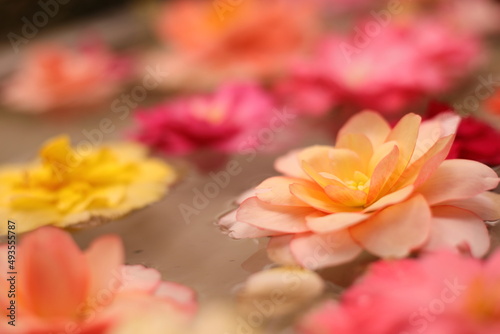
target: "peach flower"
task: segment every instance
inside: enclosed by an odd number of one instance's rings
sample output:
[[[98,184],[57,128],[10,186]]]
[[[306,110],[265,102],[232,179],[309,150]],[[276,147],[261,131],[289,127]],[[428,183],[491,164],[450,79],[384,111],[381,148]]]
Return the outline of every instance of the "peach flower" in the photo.
[[[382,261],[374,264],[363,278],[356,284],[345,292],[340,303],[329,301],[305,317],[300,323],[298,333],[307,334],[414,334],[418,333],[441,334],[495,334],[500,332],[500,252],[496,251],[486,262],[445,252],[434,253],[419,260],[407,259],[396,261]]]
[[[497,195],[486,191],[496,187],[500,179],[492,169],[478,162],[466,160],[445,160],[452,144],[460,118],[452,113],[442,114],[435,118],[421,123],[420,115],[406,114],[393,129],[378,113],[366,111],[353,116],[339,132],[335,146],[314,146],[291,153],[277,160],[274,167],[285,175],[269,178],[248,194],[244,195],[238,209],[223,217],[219,223],[233,238],[249,238],[272,236],[267,250],[271,258],[277,262],[298,264],[310,268],[326,267],[350,261],[364,250],[384,258],[399,258],[407,256],[414,251],[429,251],[438,248],[468,249],[475,256],[482,256],[487,252],[490,242],[485,220],[491,221],[500,219]]]
[[[4,312],[13,299],[4,292],[10,289],[9,272],[16,271],[16,319],[15,326],[9,325],[4,316],[0,324],[0,332],[4,334],[17,333],[35,333],[39,334],[60,333],[77,333],[93,334],[108,333],[113,328],[133,315],[144,304],[154,304],[166,310],[177,318],[190,318],[196,308],[193,291],[176,283],[162,282],[159,272],[138,265],[132,266],[123,266],[124,258],[123,247],[119,238],[111,235],[101,237],[93,242],[85,252],[81,251],[68,234],[54,227],[42,227],[24,237],[17,247],[14,268],[8,268],[7,255],[8,245],[0,245],[0,254],[2,252],[0,290],[0,305]]]
[[[319,20],[317,6],[302,0],[293,2],[277,0],[273,1],[257,0],[236,2],[182,0],[167,4],[159,16],[157,30],[159,37],[173,47],[174,56],[164,55],[166,61],[177,68],[170,71],[177,81],[176,73],[187,77],[196,72],[195,81],[190,81],[191,85],[208,81],[215,85],[229,78],[242,79],[268,78],[280,73],[291,59],[309,49],[317,36]]]
[[[91,43],[83,43],[75,49],[55,44],[41,44],[31,49],[17,71],[4,84],[2,95],[3,103],[19,112],[36,113],[59,110],[78,110],[82,108],[98,106],[117,94],[130,74],[130,66],[129,61],[112,53],[100,41],[91,41]]]

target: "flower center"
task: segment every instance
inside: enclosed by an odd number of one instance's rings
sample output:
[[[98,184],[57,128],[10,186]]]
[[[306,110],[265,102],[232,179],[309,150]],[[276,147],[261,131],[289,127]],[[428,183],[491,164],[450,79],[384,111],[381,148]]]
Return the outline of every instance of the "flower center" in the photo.
[[[361,191],[368,192],[370,184],[370,180],[364,173],[357,171],[356,171],[353,176],[352,180],[348,180],[344,182],[348,188]]]

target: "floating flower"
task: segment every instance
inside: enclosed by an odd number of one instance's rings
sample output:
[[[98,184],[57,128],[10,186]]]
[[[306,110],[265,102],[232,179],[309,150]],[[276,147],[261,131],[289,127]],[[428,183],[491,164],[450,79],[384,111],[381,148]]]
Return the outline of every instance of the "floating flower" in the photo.
[[[17,223],[17,231],[21,233],[45,225],[54,225],[60,227],[66,227],[81,223],[96,223],[120,217],[135,209],[141,208],[158,200],[165,194],[168,186],[175,181],[176,175],[170,166],[158,160],[146,158],[147,151],[144,147],[131,143],[119,143],[94,147],[88,142],[82,142],[77,150],[71,149],[68,137],[60,136],[46,143],[40,151],[40,160],[32,164],[0,167],[0,216],[3,221],[12,220]],[[5,225],[0,225],[0,235],[7,234]]]
[[[77,49],[72,49],[61,45],[51,44],[42,44],[29,50],[24,61],[17,72],[5,82],[2,94],[3,103],[19,112],[34,113],[40,113],[50,111],[78,110],[98,106],[107,101],[120,91],[130,72],[130,65],[128,60],[115,55],[105,48],[100,42],[92,41],[92,43],[83,44]]]
[[[284,264],[295,263],[312,269],[340,264],[354,259],[363,249],[382,258],[398,258],[407,256],[414,251],[428,251],[443,247],[467,249],[475,256],[482,256],[488,251],[490,240],[484,220],[499,220],[500,216],[498,196],[486,191],[496,187],[500,179],[492,169],[478,162],[466,160],[445,160],[453,141],[460,118],[450,112],[421,123],[420,116],[408,114],[392,129],[380,115],[374,112],[365,111],[352,117],[339,132],[335,146],[315,146],[292,152],[276,161],[275,167],[283,176],[271,177],[241,198],[239,208],[223,217],[219,222],[233,238],[250,238],[271,236],[268,251],[271,259]]]
[[[419,260],[409,259],[394,261],[382,261],[374,264],[363,278],[344,293],[340,303],[331,301],[307,315],[300,325],[299,333],[308,334],[323,334],[327,333],[344,334],[364,333],[369,334],[411,334],[416,333],[463,334],[487,334],[500,332],[500,316],[499,312],[500,298],[500,252],[496,252],[487,262],[446,252],[439,252],[425,257]]]
[[[262,89],[250,84],[229,84],[222,87],[213,94],[184,97],[174,99],[145,111],[138,112],[136,117],[140,127],[135,138],[145,144],[167,154],[185,154],[202,148],[206,148],[223,153],[234,153],[247,148],[259,146],[259,142],[255,135],[258,130],[265,126],[269,126],[269,122],[273,115],[273,101]]]
[[[180,55],[175,63],[178,67],[171,71],[173,75],[189,76],[196,72],[195,81],[190,82],[191,86],[203,83],[207,85],[216,85],[231,79],[260,79],[273,77],[285,70],[287,63],[297,55],[304,52],[310,48],[317,36],[319,19],[317,6],[302,0],[292,2],[286,1],[272,1],[258,0],[234,2],[220,1],[211,2],[190,0],[183,0],[168,3],[160,14],[157,26],[158,36],[173,47],[173,53]]]
[[[197,308],[193,292],[184,286],[169,282],[162,282],[159,272],[139,265],[129,266],[123,265],[124,257],[123,247],[119,238],[111,235],[101,237],[93,242],[85,252],[81,251],[68,234],[54,227],[43,227],[26,235],[17,247],[15,264],[16,308],[15,327],[3,320],[0,324],[0,331],[5,334],[24,333],[69,333],[102,334],[107,333],[134,314],[132,310],[137,313],[143,305],[153,304],[176,319],[189,319]],[[0,287],[2,292],[9,290],[9,270],[7,261],[2,261]],[[0,305],[4,311],[13,299],[3,292],[0,296]],[[2,260],[7,258],[8,245],[1,245]]]
[[[471,115],[463,119],[458,127],[455,139],[447,159],[455,159],[457,158],[474,160],[492,166],[500,165],[500,131],[487,123]],[[452,110],[448,105],[432,102],[429,107],[426,116],[433,117],[442,112]]]
[[[384,32],[372,37],[359,31],[369,26],[369,21],[360,25],[352,37],[332,36],[328,37],[319,45],[318,50],[311,60],[295,64],[291,76],[276,86],[277,94],[304,113],[315,115],[325,113],[336,107],[340,107],[355,111],[366,108],[378,110],[383,113],[399,113],[404,109],[426,101],[427,97],[443,94],[454,88],[458,80],[462,79],[478,66],[480,55],[480,43],[475,37],[458,35],[445,25],[423,21],[418,21],[404,25],[395,23],[382,28]]]

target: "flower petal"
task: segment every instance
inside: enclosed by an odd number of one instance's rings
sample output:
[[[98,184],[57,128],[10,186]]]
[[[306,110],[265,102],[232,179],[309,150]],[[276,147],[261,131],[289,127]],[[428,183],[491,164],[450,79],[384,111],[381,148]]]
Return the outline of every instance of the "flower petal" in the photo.
[[[495,221],[500,220],[500,194],[489,192],[485,192],[474,197],[461,200],[454,200],[443,202],[442,205],[458,207],[474,213],[482,219],[486,221]]]
[[[414,189],[413,185],[410,185],[401,189],[384,196],[369,206],[364,209],[363,212],[373,212],[384,208],[390,205],[396,204],[404,201],[413,193]]]
[[[50,318],[67,317],[73,317],[79,307],[83,305],[88,292],[89,282],[89,274],[86,258],[68,234],[54,227],[43,227],[25,236],[20,247],[23,255],[18,262],[18,270],[21,274],[19,285],[20,298],[30,311],[42,317]]]
[[[90,295],[95,296],[100,289],[107,288],[116,275],[119,271],[124,261],[124,253],[121,239],[117,236],[111,235],[107,235],[99,238],[94,241],[85,252],[85,256],[87,259],[90,271],[90,287],[89,291]],[[124,282],[120,282],[121,285]]]
[[[454,159],[454,160],[445,160],[426,182],[419,187],[416,191],[420,192],[426,199],[429,204],[432,205],[446,201],[463,199],[473,197],[487,190],[495,188],[498,184],[500,180],[497,175],[492,169],[485,165],[475,161]]]
[[[359,208],[355,208],[347,207],[339,203],[334,202],[323,190],[319,190],[312,188],[299,184],[293,184],[289,187],[292,194],[315,209],[328,213],[336,212],[351,211],[359,211]]]
[[[237,210],[233,210],[220,218],[216,224],[221,228],[222,232],[227,234],[230,237],[234,239],[251,238],[257,238],[278,235],[282,233],[259,228],[252,225],[241,222],[237,220]]]
[[[348,120],[345,125],[341,128],[337,137],[337,141],[339,141],[341,137],[347,134],[364,134],[372,143],[373,147],[377,147],[383,143],[389,134],[391,130],[390,126],[380,114],[372,111],[363,111],[355,115]]]
[[[353,207],[357,207],[362,206],[366,203],[367,198],[367,194],[363,191],[351,189],[345,186],[329,185],[324,188],[324,190],[328,196],[330,198],[334,201],[342,205]]]
[[[319,233],[327,233],[336,231],[344,229],[348,227],[359,223],[369,218],[371,216],[368,214],[352,212],[341,212],[325,215],[312,214],[306,218],[308,227],[313,231]]]
[[[308,269],[313,270],[325,267],[337,265],[351,261],[362,252],[361,247],[354,242],[347,230],[338,231],[326,234],[306,234],[298,235],[291,241],[290,248],[295,259],[304,267]]]
[[[257,189],[263,190],[256,195],[258,199],[269,204],[289,206],[300,206],[307,207],[309,205],[299,199],[290,192],[290,185],[295,183],[304,185],[307,187],[315,188],[320,191],[322,189],[317,184],[312,181],[297,178],[283,177],[272,177],[267,179],[257,186]]]
[[[259,228],[278,232],[297,233],[308,231],[309,229],[306,224],[305,217],[316,210],[312,208],[300,207],[288,207],[271,205],[261,201],[257,197],[252,197],[243,202],[237,212],[236,216],[237,220]]]
[[[395,145],[389,153],[378,163],[373,172],[370,179],[370,185],[366,202],[369,204],[375,201],[379,196],[383,186],[387,182],[389,178],[394,172],[397,166],[398,161],[400,153],[398,146]]]
[[[346,133],[346,134],[340,137],[336,143],[335,147],[341,149],[347,149],[357,153],[357,154],[365,164],[364,168],[366,169],[367,165],[371,158],[373,154],[374,150],[371,142],[368,137],[363,134]]]
[[[280,157],[275,161],[274,168],[279,172],[286,176],[299,178],[308,179],[308,177],[302,169],[301,163],[299,158],[299,154],[302,150],[293,150],[285,155]]]
[[[484,222],[478,217],[472,213],[462,209],[448,206],[433,207],[432,212],[433,215],[430,238],[424,249],[432,251],[444,248],[455,248],[464,247],[468,248],[475,257],[480,257],[486,254],[490,245],[490,239],[488,231]]]
[[[396,205],[390,206],[376,214],[364,222],[351,227],[350,231],[354,239],[364,246],[367,250],[380,257],[395,257],[400,258],[409,255],[411,251],[421,246],[427,239],[430,231],[431,213],[429,206],[422,195],[417,195],[404,202]]]

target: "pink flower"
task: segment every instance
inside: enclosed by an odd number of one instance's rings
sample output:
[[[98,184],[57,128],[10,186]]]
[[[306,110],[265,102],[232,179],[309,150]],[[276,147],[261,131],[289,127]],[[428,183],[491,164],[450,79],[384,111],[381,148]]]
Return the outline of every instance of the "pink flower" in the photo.
[[[463,119],[458,127],[456,137],[447,159],[468,159],[477,161],[492,166],[500,165],[500,131],[484,121],[477,119],[472,116]],[[451,107],[445,104],[441,104],[437,102],[432,102],[429,106],[426,116],[433,117],[443,112],[451,110]]]
[[[175,283],[161,281],[160,273],[153,269],[147,269],[141,266],[123,266],[124,254],[122,244],[118,237],[109,235],[95,240],[85,252],[81,252],[68,234],[54,227],[44,227],[26,235],[17,247],[14,269],[8,267],[7,257],[8,245],[0,245],[0,251],[3,260],[0,265],[1,272],[0,291],[8,291],[10,286],[7,272],[16,271],[16,303],[17,321],[15,327],[8,325],[4,318],[0,324],[0,332],[4,334],[17,333],[34,333],[41,334],[73,332],[88,334],[108,333],[112,328],[133,315],[132,309],[139,310],[141,303],[153,304],[168,310],[179,318],[190,317],[196,307],[193,292],[187,288]],[[0,306],[5,311],[12,299],[3,292],[0,296]]]
[[[40,113],[50,111],[80,109],[98,106],[107,101],[119,92],[130,73],[130,62],[113,54],[99,41],[93,40],[89,43],[83,43],[76,49],[54,44],[41,44],[31,49],[17,71],[4,84],[2,95],[3,103],[17,111],[29,113]]]
[[[397,113],[416,104],[424,102],[427,97],[446,93],[455,86],[457,81],[463,78],[473,70],[477,64],[480,53],[478,41],[473,36],[457,36],[455,32],[444,25],[422,21],[417,21],[412,24],[402,25],[395,23],[383,28],[381,33],[373,37],[357,32],[350,37],[331,36],[323,41],[314,57],[310,61],[296,64],[290,77],[278,85],[277,90],[279,95],[303,112],[316,115],[327,112],[336,106],[356,110],[367,108],[378,110],[383,113]],[[360,23],[361,30],[366,26]]]
[[[135,137],[139,141],[156,149],[166,154],[186,154],[204,148],[223,153],[234,153],[252,147],[256,147],[260,145],[255,135],[257,130],[269,124],[269,120],[273,115],[273,102],[269,96],[258,87],[250,84],[229,84],[222,87],[213,94],[182,97],[171,100],[147,110],[137,113],[137,119],[139,128]]]
[[[474,256],[482,256],[487,252],[490,243],[487,229],[483,220],[500,220],[499,196],[486,191],[498,185],[499,179],[492,169],[475,161],[463,160],[445,160],[453,141],[460,118],[450,112],[421,123],[420,115],[406,114],[393,129],[378,113],[364,111],[354,116],[340,129],[335,146],[314,146],[292,152],[276,161],[275,167],[284,176],[271,177],[241,198],[239,208],[222,218],[219,223],[233,238],[251,238],[271,236],[268,252],[272,260],[284,264],[298,264],[311,269],[331,266],[350,261],[364,250],[383,258],[402,258],[416,251],[428,251],[444,247],[452,249],[469,249]]]
[[[487,262],[446,252],[441,252],[429,255],[419,260],[409,259],[394,261],[382,261],[374,264],[365,276],[344,293],[340,303],[328,302],[305,317],[301,322],[299,332],[303,334],[415,334],[419,333],[440,334],[492,334],[500,332],[500,252],[497,251]]]
[[[173,52],[178,54],[177,61],[172,62],[177,66],[173,75],[191,76],[194,72],[196,80],[187,83],[195,86],[201,82],[211,82],[212,86],[228,80],[248,80],[272,78],[282,73],[290,60],[310,49],[318,34],[319,15],[317,6],[302,0],[292,2],[279,0],[268,1],[262,0],[243,1],[237,2],[182,0],[166,4],[158,19],[157,29],[159,37],[173,47]]]

